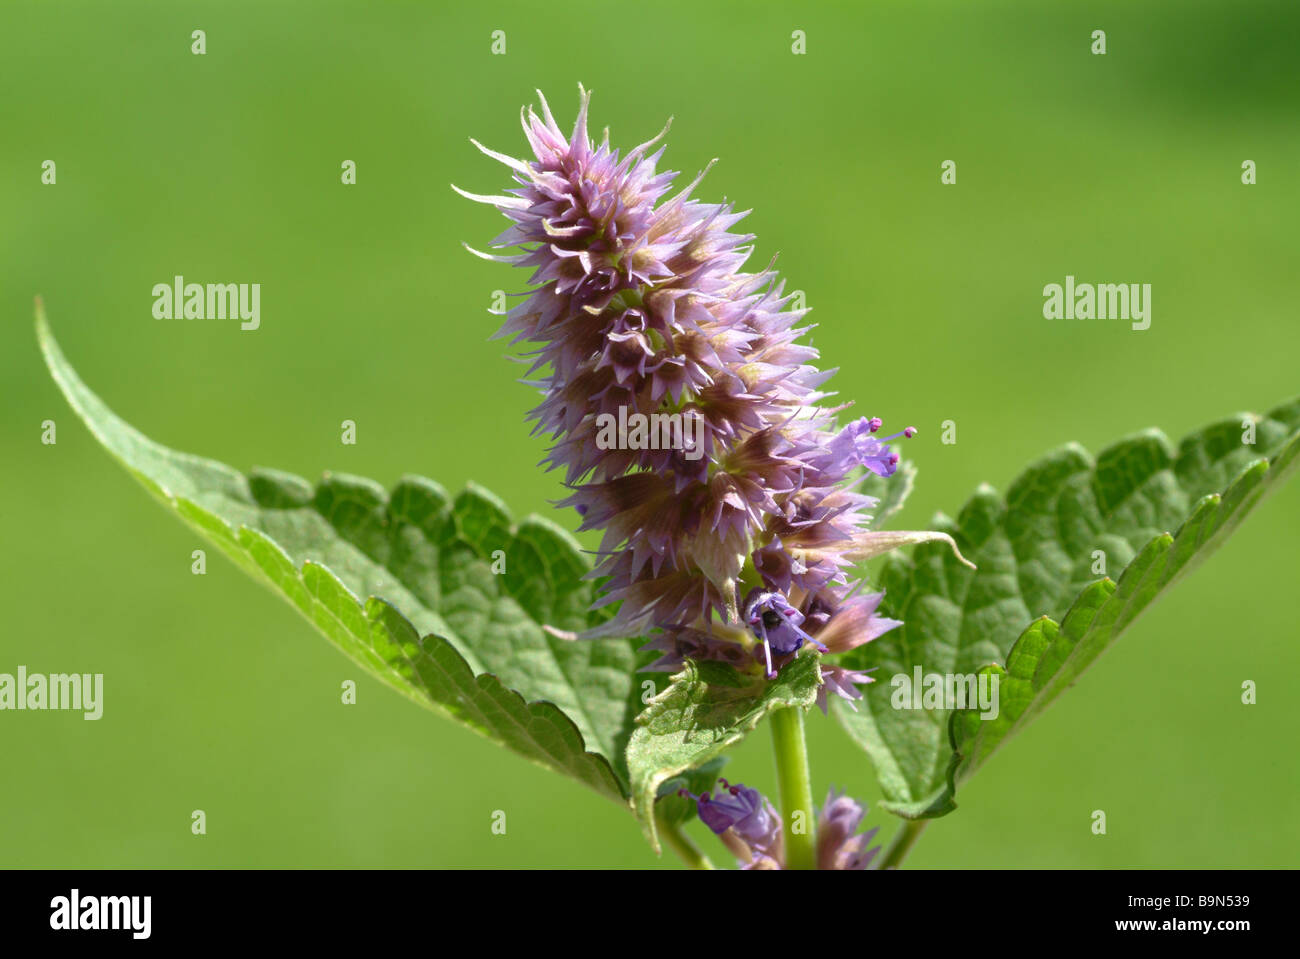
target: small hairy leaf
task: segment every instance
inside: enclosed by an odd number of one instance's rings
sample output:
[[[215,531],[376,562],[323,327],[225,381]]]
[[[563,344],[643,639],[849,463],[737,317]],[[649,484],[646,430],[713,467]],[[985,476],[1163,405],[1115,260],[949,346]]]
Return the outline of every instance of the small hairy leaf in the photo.
[[[52,375],[72,407],[104,448],[154,495],[253,576],[284,597],[345,654],[398,692],[535,762],[564,773],[620,803],[628,797],[624,748],[639,703],[633,683],[635,645],[629,640],[578,643],[547,634],[543,624],[574,632],[594,624],[586,562],[571,536],[545,520],[531,516],[516,525],[498,498],[474,485],[452,499],[434,481],[405,476],[389,491],[364,478],[329,473],[315,486],[301,478],[269,469],[243,474],[226,465],[160,446],[117,417],[78,377],[62,353],[38,307],[37,334]],[[494,573],[493,563],[505,562],[504,572]]]
[[[1292,473],[1300,443],[1300,400],[1262,415],[1243,414],[1220,421],[1188,437],[1175,449],[1160,432],[1148,431],[1114,445],[1093,459],[1079,445],[1066,446],[1027,469],[1003,497],[982,486],[954,521],[938,515],[932,526],[949,533],[978,570],[968,571],[943,547],[922,544],[908,558],[893,553],[881,569],[888,613],[905,624],[846,657],[856,668],[880,667],[856,713],[836,702],[837,718],[871,758],[886,799],[882,806],[909,819],[940,816],[955,808],[954,791],[1003,742],[1026,725],[1088,666],[1159,594],[1216,549],[1259,500]],[[984,721],[971,711],[892,708],[892,675],[911,675],[918,665],[924,674],[971,675],[986,667],[1001,678],[999,719]],[[1253,424],[1255,443],[1243,442]]]
[[[775,708],[790,707],[808,708],[815,700],[821,682],[820,657],[809,647],[798,656],[784,666],[773,681],[743,675],[725,663],[687,661],[683,670],[672,677],[669,687],[652,699],[638,718],[627,749],[633,806],[654,849],[659,850],[653,809],[661,783],[688,770],[704,766],[755,728]]]

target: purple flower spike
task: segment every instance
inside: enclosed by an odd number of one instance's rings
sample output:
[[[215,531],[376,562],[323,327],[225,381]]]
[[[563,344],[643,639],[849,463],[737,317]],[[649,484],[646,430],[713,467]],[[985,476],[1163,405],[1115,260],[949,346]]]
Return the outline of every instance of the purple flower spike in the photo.
[[[704,174],[674,193],[674,173],[659,170],[661,134],[624,153],[588,133],[589,94],[580,88],[581,103],[571,132],[561,129],[544,98],[520,117],[532,157],[522,160],[475,145],[508,168],[514,183],[496,195],[461,194],[496,208],[510,223],[482,257],[528,269],[530,289],[503,314],[499,335],[527,344],[527,383],[540,389],[543,399],[531,413],[535,433],[551,438],[546,463],[561,470],[581,527],[603,534],[590,578],[600,583],[596,606],[615,606],[616,614],[578,638],[646,636],[661,655],[651,669],[676,669],[687,659],[715,659],[755,673],[759,667],[744,630],[759,638],[769,679],[807,642],[829,652],[845,652],[897,625],[854,598],[853,563],[940,534],[880,532],[868,525],[878,500],[852,490],[861,467],[886,478],[897,470],[899,456],[887,444],[916,430],[881,437],[882,419],[865,416],[840,429],[823,387],[831,372],[817,369],[818,352],[804,342],[806,312],[772,267],[746,268],[755,237],[734,231],[746,213],[692,197]],[[835,691],[851,699],[861,679],[850,670],[833,675]],[[741,582],[755,588],[741,605]]]

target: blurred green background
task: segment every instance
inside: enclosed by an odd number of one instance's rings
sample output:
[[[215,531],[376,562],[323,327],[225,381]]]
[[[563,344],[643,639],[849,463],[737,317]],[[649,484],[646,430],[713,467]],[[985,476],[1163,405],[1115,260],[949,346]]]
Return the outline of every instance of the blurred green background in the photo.
[[[447,187],[497,193],[507,177],[466,138],[521,155],[518,109],[541,87],[567,126],[580,80],[594,90],[593,126],[629,148],[675,117],[665,164],[688,175],[720,157],[698,195],[754,208],[755,267],[777,254],[791,288],[805,290],[835,387],[864,411],[922,428],[906,450],[922,471],[901,526],[957,509],[981,480],[1003,488],[1031,458],[1070,438],[1094,449],[1151,424],[1173,437],[1239,409],[1262,410],[1299,392],[1295,228],[1300,210],[1296,3],[661,3],[645,9],[593,3],[4,3],[0,8],[0,207],[3,211],[3,440],[0,670],[104,672],[105,718],[87,723],[77,713],[0,713],[0,865],[673,865],[653,857],[626,811],[398,698],[341,657],[285,604],[211,552],[207,576],[190,575],[195,538],[97,448],[49,381],[32,336],[32,296],[42,294],[67,355],[110,406],[157,440],[244,467],[268,465],[315,477],[327,467],[391,482],[406,471],[432,476],[452,490],[477,479],[523,513],[548,512],[561,491],[522,419],[534,397],[491,334],[491,291],[521,289],[522,276],[466,254],[460,241],[484,245],[505,222]],[[1295,865],[1300,862],[1300,778],[1291,741],[1300,718],[1300,655],[1294,607],[1300,486],[1293,483],[1260,509],[1216,557],[1144,618],[1083,681],[963,790],[958,811],[930,827],[909,862],[919,866]],[[194,280],[262,283],[262,329],[242,333],[233,322],[153,320],[151,287],[179,273]],[[1041,287],[1070,273],[1082,281],[1152,283],[1153,325],[1043,320]],[[816,793],[835,783],[868,800],[878,795],[868,763],[832,721],[809,720]],[[730,776],[774,788],[766,728],[733,753]],[[357,678],[359,704],[340,706],[339,684]],[[1239,704],[1242,680],[1259,682],[1258,706]],[[957,161],[958,185],[940,186],[940,163]],[[957,445],[938,443],[942,420],[958,422]],[[339,444],[341,420],[358,423],[357,445]],[[39,443],[44,419],[58,421],[58,445]],[[1109,835],[1092,835],[1090,812],[1107,811]],[[208,813],[207,836],[189,833],[194,808]],[[1108,54],[1090,55],[1092,30],[1106,30]],[[356,161],[358,185],[340,185],[340,163]],[[1239,182],[1244,159],[1258,163],[1258,186]],[[493,809],[508,811],[508,834],[491,834]],[[490,55],[491,31],[506,31],[507,55]],[[190,54],[192,30],[206,30],[207,55]],[[39,183],[45,159],[57,161],[57,186]],[[806,30],[807,55],[791,54],[792,30]]]

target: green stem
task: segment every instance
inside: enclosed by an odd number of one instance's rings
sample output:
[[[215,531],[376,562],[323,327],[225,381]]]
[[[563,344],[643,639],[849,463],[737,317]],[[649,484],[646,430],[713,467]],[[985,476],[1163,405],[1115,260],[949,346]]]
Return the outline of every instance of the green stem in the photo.
[[[790,869],[816,869],[815,821],[802,711],[797,706],[776,709],[771,715],[773,737],[783,818],[786,867]]]
[[[895,834],[878,867],[880,869],[893,869],[901,865],[911,848],[929,823],[928,818],[918,820],[905,820],[901,828]]]
[[[679,824],[666,822],[663,818],[657,818],[658,831],[666,843],[690,869],[713,870],[714,866],[707,856],[700,852],[690,839],[681,829]]]

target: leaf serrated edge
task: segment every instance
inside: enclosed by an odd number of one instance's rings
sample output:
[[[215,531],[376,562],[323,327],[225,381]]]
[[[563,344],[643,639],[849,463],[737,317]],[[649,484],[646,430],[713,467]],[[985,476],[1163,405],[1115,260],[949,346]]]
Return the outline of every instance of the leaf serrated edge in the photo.
[[[448,639],[431,633],[422,638],[401,611],[381,597],[369,596],[363,603],[327,565],[309,559],[296,569],[286,551],[270,536],[246,526],[233,530],[221,519],[186,498],[171,496],[166,501],[201,534],[216,544],[221,551],[295,608],[343,653],[361,664],[390,688],[441,717],[460,723],[500,746],[510,745],[483,722],[472,722],[436,698],[417,660],[407,674],[360,641],[352,642],[361,631],[373,632],[378,627],[389,642],[400,647],[400,638],[376,610],[377,606],[400,618],[421,648],[449,679],[460,670],[493,702],[525,712],[555,729],[594,770],[595,774],[555,760],[558,755],[512,714],[509,718],[528,733],[533,745],[553,757],[551,763],[514,749],[520,757],[544,768],[567,772],[580,782],[622,803],[629,795],[605,756],[586,750],[585,739],[571,717],[548,700],[529,701],[490,672],[476,672]],[[290,572],[311,604],[304,610],[258,560],[246,542],[265,548],[281,572]],[[210,530],[219,524],[230,538],[212,536]],[[203,515],[208,523],[192,523],[191,515]],[[343,617],[354,617],[349,624]]]
[[[349,600],[338,609],[356,614],[369,631],[380,624],[370,618],[373,604],[380,604],[401,618],[413,635],[419,636],[413,625],[382,597],[369,596],[364,603],[325,565],[308,559],[296,570],[286,550],[266,534],[241,524],[238,528],[134,468],[117,451],[98,427],[98,415],[114,420],[127,436],[183,460],[188,460],[219,473],[253,501],[248,476],[226,464],[162,446],[113,413],[76,375],[51,332],[42,302],[37,299],[36,333],[47,367],[67,402],[102,448],[155,497],[248,574],[288,602],[339,649],[395,691],[444,718],[458,719],[477,733],[503,746],[508,745],[485,727],[462,720],[434,698],[421,677],[422,694],[411,685],[408,678],[358,641],[355,647],[362,655],[355,655],[317,620],[317,612],[335,615],[311,587],[315,584]],[[488,672],[477,673],[448,639],[431,633],[420,644],[430,641],[455,671],[457,663],[482,691],[498,703],[517,701],[534,718],[542,719],[559,734],[566,723],[578,752],[596,772],[590,777],[515,750],[519,756],[542,767],[575,775],[579,781],[625,805],[631,797],[606,757],[587,750],[584,737],[572,719],[554,703],[546,700],[529,701]],[[310,598],[310,612],[285,591],[244,544],[245,539],[264,550],[279,571],[292,570],[294,580]],[[485,488],[471,483],[456,499],[467,496],[490,502],[509,518],[502,501]],[[83,396],[104,409],[93,416],[83,402]],[[351,478],[344,474],[326,474],[325,480],[341,481]],[[345,625],[343,630],[354,638],[357,634]],[[311,485],[314,496],[322,484]],[[357,477],[381,489],[371,479]]]
[[[1051,681],[1087,642],[1100,616],[1108,617],[1105,624],[1120,633],[1138,619],[1162,592],[1176,584],[1215,551],[1223,540],[1263,498],[1277,489],[1300,463],[1300,431],[1291,435],[1272,459],[1260,458],[1247,463],[1223,492],[1203,495],[1175,534],[1165,533],[1153,537],[1126,566],[1117,582],[1107,577],[1094,582],[1079,593],[1059,623],[1044,614],[1024,629],[1009,651],[1005,665],[995,663],[984,666],[976,673],[997,675],[1000,682],[1013,674],[1013,664],[1033,654],[1024,648],[1040,636],[1049,636],[1046,646],[1033,657],[1035,675],[1027,680],[1034,690],[1029,703],[987,753],[966,745],[980,736],[960,737],[959,725],[980,721],[977,709],[953,710],[948,719],[948,737],[952,754],[945,770],[945,785],[917,802],[878,801],[880,807],[905,819],[939,818],[956,808],[956,788],[1057,699],[1063,689],[1050,690]],[[1040,686],[1035,683],[1044,668],[1046,654],[1078,628],[1078,634]],[[1072,686],[1115,640],[1117,636],[1099,648],[1066,683]],[[1159,578],[1171,560],[1176,562],[1174,572],[1167,580]],[[1154,571],[1158,579],[1144,597],[1142,588]],[[972,767],[968,760],[978,755],[978,762]],[[1264,484],[1270,473],[1274,482]],[[1177,562],[1179,552],[1187,558]]]

